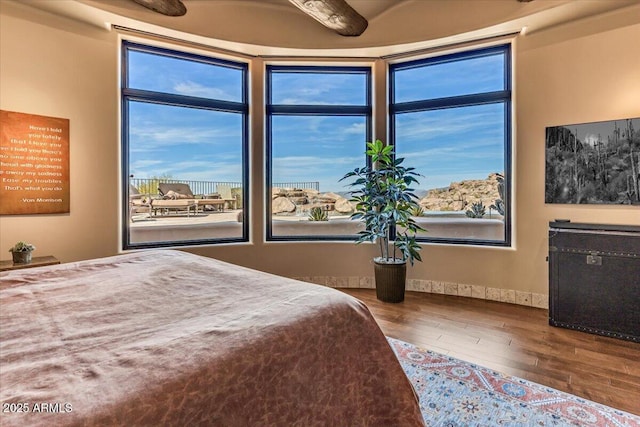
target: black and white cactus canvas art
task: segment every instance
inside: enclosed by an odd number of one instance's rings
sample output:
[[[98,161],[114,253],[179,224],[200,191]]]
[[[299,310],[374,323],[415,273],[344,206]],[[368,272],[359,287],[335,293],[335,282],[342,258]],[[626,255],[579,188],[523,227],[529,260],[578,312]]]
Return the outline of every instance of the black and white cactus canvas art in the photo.
[[[616,120],[549,127],[546,128],[546,171],[545,202],[557,204],[627,204],[640,205],[640,117]]]

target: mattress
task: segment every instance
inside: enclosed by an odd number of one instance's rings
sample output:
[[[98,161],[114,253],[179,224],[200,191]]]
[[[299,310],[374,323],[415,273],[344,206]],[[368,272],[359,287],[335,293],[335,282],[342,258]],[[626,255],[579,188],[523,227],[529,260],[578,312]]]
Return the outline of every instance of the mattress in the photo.
[[[293,280],[176,250],[152,250],[93,260],[0,273],[0,425],[5,426],[205,425],[210,426],[405,426],[423,425],[415,393],[385,338],[366,306],[356,299],[337,290]]]

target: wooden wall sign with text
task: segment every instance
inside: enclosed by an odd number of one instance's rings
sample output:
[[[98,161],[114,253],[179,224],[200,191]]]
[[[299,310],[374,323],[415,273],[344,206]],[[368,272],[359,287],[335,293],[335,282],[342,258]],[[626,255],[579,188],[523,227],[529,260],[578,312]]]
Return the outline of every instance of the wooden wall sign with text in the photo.
[[[69,138],[69,119],[50,117],[0,110],[0,215],[70,213]]]

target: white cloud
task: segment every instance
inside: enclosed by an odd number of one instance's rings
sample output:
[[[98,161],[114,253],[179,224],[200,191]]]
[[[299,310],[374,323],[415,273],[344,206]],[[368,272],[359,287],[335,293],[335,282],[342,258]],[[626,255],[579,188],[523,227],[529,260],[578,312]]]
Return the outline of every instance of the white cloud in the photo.
[[[159,160],[138,160],[131,163],[130,166],[132,169],[143,168],[153,167],[158,165],[164,163],[163,161]]]
[[[278,157],[273,160],[273,182],[297,182],[320,181],[320,191],[345,191],[346,182],[338,182],[341,177],[346,173],[356,167],[364,166],[364,155],[359,156],[345,157],[315,156],[294,156]]]
[[[598,136],[594,134],[586,134],[584,138],[584,141],[589,145],[594,146],[598,143],[600,139],[599,136]]]
[[[303,104],[320,105],[338,105],[351,104],[356,94],[364,93],[365,78],[361,75],[357,76],[346,74],[327,74],[317,73],[306,74],[288,73],[284,74],[276,73],[274,77],[274,93],[275,103],[280,104],[298,105]],[[364,96],[361,101],[364,103]]]
[[[443,118],[443,112],[435,113],[420,113],[408,115],[400,118],[397,129],[397,136],[399,140],[418,138],[430,139],[442,138],[448,135],[459,135],[467,132],[502,129],[502,116],[494,112],[480,111],[464,111],[456,110],[456,114],[450,114]]]
[[[357,135],[365,135],[366,129],[366,123],[364,122],[356,122],[358,123],[353,123],[342,131],[344,134]]]
[[[431,146],[426,143],[417,147],[413,144],[414,149],[410,151],[401,151],[400,156],[411,159],[413,161],[419,160],[425,158],[433,161],[439,158],[449,158],[454,157],[459,158],[463,157],[476,159],[481,158],[494,158],[498,156],[502,157],[503,153],[502,143],[493,139],[476,139],[462,142],[457,140],[435,146]]]
[[[229,139],[236,139],[239,143],[241,139],[241,132],[237,126],[221,127],[183,126],[175,127],[171,125],[161,127],[157,125],[145,127],[137,126],[131,129],[132,149],[141,150],[156,149],[162,147],[168,147],[176,145],[208,143],[213,144],[219,143],[224,145],[228,144]]]
[[[179,174],[180,179],[199,181],[233,182],[240,182],[242,178],[242,168],[240,163],[219,163],[211,166],[214,166],[204,171],[200,171],[196,169],[190,170],[184,170]]]
[[[173,88],[178,94],[197,97],[214,99],[225,100],[234,100],[233,96],[222,89],[218,87],[208,87],[198,83],[190,81],[183,81],[175,84]]]
[[[316,168],[329,168],[333,169],[336,167],[355,165],[355,167],[361,164],[364,165],[364,155],[356,157],[342,157],[320,156],[294,156],[278,157],[273,160],[274,166],[274,170],[279,169],[293,168],[300,170]]]

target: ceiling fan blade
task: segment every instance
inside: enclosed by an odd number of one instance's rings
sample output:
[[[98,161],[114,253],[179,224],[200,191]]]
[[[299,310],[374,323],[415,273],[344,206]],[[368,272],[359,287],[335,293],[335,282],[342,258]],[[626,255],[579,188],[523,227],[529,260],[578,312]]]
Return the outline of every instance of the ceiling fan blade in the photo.
[[[169,16],[181,16],[185,15],[187,11],[186,7],[181,0],[132,0],[132,1],[156,12]]]
[[[301,10],[315,19],[325,26],[344,36],[358,36],[364,32],[368,25],[368,21],[351,7],[345,0],[288,0]]]

